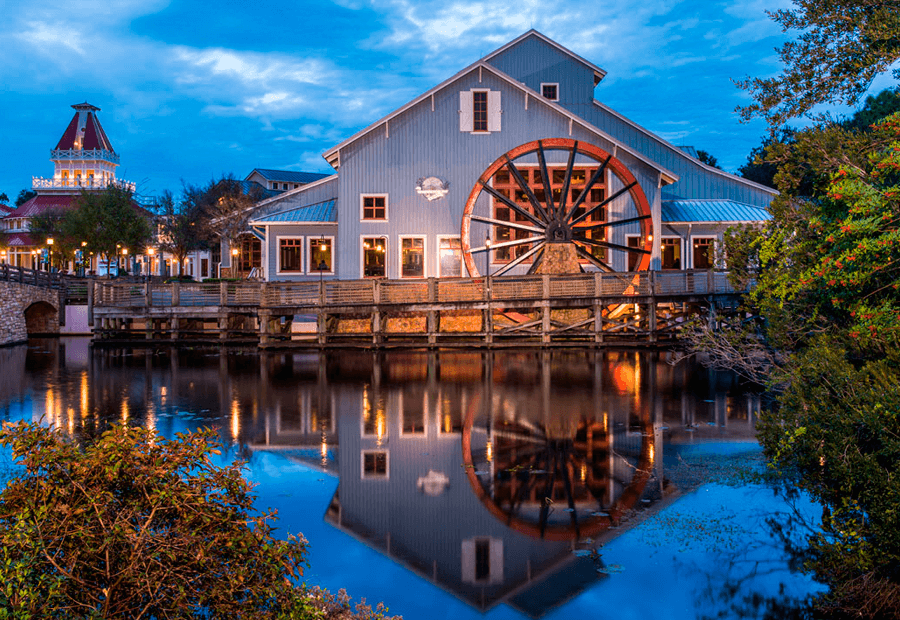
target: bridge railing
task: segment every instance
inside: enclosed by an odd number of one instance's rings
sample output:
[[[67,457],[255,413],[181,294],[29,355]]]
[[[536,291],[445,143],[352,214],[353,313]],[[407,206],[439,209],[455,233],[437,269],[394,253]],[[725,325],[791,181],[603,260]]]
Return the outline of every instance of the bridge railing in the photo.
[[[347,281],[188,283],[172,283],[95,281],[94,304],[98,306],[121,307],[152,306],[194,306],[297,307],[435,303],[461,303],[488,300],[496,302],[536,299],[552,300],[582,298],[602,298],[659,295],[664,296],[723,294],[736,292],[728,281],[727,272],[710,270],[675,270],[652,272],[599,273],[553,276],[542,275],[469,278],[401,280],[372,279]]]

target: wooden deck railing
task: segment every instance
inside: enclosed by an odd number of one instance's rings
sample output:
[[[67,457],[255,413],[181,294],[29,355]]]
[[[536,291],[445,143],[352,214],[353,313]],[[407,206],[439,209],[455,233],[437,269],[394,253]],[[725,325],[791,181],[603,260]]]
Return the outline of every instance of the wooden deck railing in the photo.
[[[599,273],[563,276],[515,276],[492,278],[471,278],[403,280],[368,280],[308,282],[288,282],[180,283],[168,284],[95,281],[94,302],[96,306],[116,307],[229,306],[270,308],[291,307],[400,305],[438,303],[443,304],[487,301],[496,302],[541,299],[545,300],[645,296],[685,296],[736,293],[727,278],[727,272],[710,270],[670,271],[619,273]]]

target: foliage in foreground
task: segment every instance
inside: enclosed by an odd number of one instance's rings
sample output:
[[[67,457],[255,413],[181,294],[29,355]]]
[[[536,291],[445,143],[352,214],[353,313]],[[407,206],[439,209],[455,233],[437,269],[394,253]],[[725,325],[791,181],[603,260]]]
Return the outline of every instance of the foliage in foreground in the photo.
[[[823,518],[804,551],[805,567],[830,590],[816,601],[818,617],[900,617],[900,419],[900,114],[893,114],[868,132],[822,125],[805,131],[791,147],[790,162],[780,162],[777,178],[782,194],[772,203],[772,219],[761,232],[735,231],[727,241],[727,251],[738,278],[755,277],[757,286],[747,300],[749,311],[765,318],[762,322],[736,324],[724,334],[705,334],[699,345],[717,357],[766,376],[777,397],[773,407],[761,416],[760,439],[773,466],[824,505]]]
[[[273,531],[274,512],[257,513],[250,485],[243,477],[241,462],[219,468],[209,458],[217,452],[212,431],[184,434],[168,441],[149,429],[115,427],[81,447],[58,431],[23,422],[0,429],[0,446],[10,447],[23,470],[0,493],[0,618],[226,618],[382,618],[382,611],[362,607],[352,614],[346,594],[333,595],[297,584],[303,572],[307,542],[301,537],[274,538]]]

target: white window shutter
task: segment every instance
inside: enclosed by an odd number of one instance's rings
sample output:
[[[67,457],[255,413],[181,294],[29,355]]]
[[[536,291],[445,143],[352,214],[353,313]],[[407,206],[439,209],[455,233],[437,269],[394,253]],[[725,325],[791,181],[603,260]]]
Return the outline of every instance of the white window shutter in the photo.
[[[501,129],[501,91],[488,91],[488,132],[499,132]]]
[[[462,540],[461,547],[461,580],[465,583],[475,583],[475,543],[474,539]]]
[[[471,91],[460,91],[460,98],[459,123],[461,133],[462,132],[472,132],[474,128],[473,101],[473,95]]]
[[[491,538],[490,541],[490,583],[503,583],[504,564],[503,540]],[[496,94],[499,96],[499,92]]]

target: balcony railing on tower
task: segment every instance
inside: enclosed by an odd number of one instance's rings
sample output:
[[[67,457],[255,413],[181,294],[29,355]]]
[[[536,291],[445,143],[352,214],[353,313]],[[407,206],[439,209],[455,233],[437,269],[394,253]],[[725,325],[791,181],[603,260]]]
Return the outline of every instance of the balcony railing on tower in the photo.
[[[51,160],[57,161],[64,160],[75,160],[79,161],[88,160],[101,160],[115,164],[119,164],[119,155],[112,151],[105,149],[55,149],[51,151]]]
[[[83,177],[61,178],[47,178],[33,177],[32,189],[36,190],[43,189],[104,189],[111,184],[124,189],[134,192],[136,189],[136,183],[119,179],[113,180],[104,180],[100,178]]]

